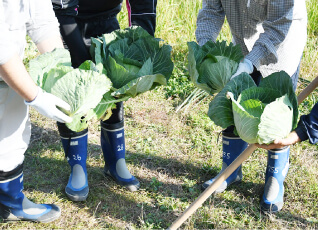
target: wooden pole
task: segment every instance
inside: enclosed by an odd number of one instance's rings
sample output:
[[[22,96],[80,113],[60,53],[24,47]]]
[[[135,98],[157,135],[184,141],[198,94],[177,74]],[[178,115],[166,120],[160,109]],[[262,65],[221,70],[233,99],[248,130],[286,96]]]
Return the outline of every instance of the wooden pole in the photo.
[[[201,194],[184,212],[184,213],[177,218],[168,229],[171,230],[175,230],[183,224],[210,196],[236,169],[242,164],[242,162],[246,160],[257,148],[255,144],[251,144],[221,173],[216,177],[212,184],[207,188]],[[316,88],[318,87],[318,75],[299,95],[297,98],[298,102],[298,105]]]

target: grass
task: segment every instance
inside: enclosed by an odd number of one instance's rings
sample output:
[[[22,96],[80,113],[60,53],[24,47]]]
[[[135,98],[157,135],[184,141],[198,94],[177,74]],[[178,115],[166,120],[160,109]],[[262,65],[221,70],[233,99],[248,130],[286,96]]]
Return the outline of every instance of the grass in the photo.
[[[200,5],[200,1],[161,0],[158,5],[158,15],[156,36],[162,38],[173,47],[172,55],[175,66],[173,74],[168,86],[162,87],[125,102],[125,126],[127,154],[126,159],[130,172],[141,181],[141,190],[135,193],[129,192],[118,186],[109,178],[103,176],[102,171],[104,164],[100,146],[100,128],[97,121],[91,122],[89,129],[88,158],[87,163],[90,192],[86,202],[72,202],[67,199],[64,190],[70,171],[64,155],[55,123],[31,109],[32,133],[30,146],[26,154],[24,175],[25,181],[24,192],[28,198],[37,203],[55,203],[62,209],[62,216],[57,220],[48,224],[26,222],[0,223],[0,228],[9,229],[166,229],[201,193],[200,186],[204,181],[217,175],[221,168],[221,145],[218,139],[221,128],[214,125],[207,115],[209,98],[205,98],[201,103],[177,114],[176,109],[195,87],[188,81],[186,41],[194,40],[195,21]],[[285,183],[285,202],[283,210],[278,215],[265,215],[259,211],[259,201],[263,191],[267,153],[259,148],[243,164],[243,180],[241,184],[231,187],[223,193],[211,197],[182,225],[182,229],[220,229],[224,228],[247,229],[318,229],[318,147],[305,142],[291,147],[290,157],[291,165]],[[318,51],[318,39],[310,32],[301,67],[301,79],[297,92],[304,88],[318,73],[317,55]],[[301,114],[307,113],[317,100],[317,90],[300,105]],[[36,55],[33,44],[29,43],[25,63]],[[229,29],[225,24],[220,39],[230,41]],[[122,27],[126,27],[127,17],[124,10],[119,16]],[[317,0],[307,1],[307,7],[317,8]],[[317,11],[308,20],[314,20]],[[313,31],[317,31],[317,27],[311,27]]]

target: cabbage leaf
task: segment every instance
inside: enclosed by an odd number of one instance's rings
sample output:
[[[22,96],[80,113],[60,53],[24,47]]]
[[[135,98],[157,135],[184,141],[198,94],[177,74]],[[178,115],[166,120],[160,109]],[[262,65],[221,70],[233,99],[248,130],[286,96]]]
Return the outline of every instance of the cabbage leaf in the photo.
[[[155,38],[140,27],[134,26],[121,30],[122,29],[116,30],[111,33],[105,34],[97,38],[92,38],[91,54],[95,63],[97,64],[102,63],[107,73],[113,84],[112,93],[111,95],[119,99],[123,98],[127,99],[131,97],[135,97],[140,94],[152,89],[160,85],[166,85],[172,73],[173,67],[173,63],[171,60],[171,46],[166,44],[161,44],[161,39]]]
[[[210,41],[206,42],[203,46],[199,46],[197,43],[192,41],[193,42],[188,42],[188,47],[189,51],[188,58],[188,64],[189,74],[192,82],[199,88],[203,90],[212,95],[221,91],[224,87],[230,80],[231,76],[236,72],[239,63],[244,57],[239,46],[236,46],[231,43],[228,46],[225,41],[219,42],[220,41],[214,42]]]
[[[71,59],[68,51],[64,49],[56,49],[49,53],[45,53],[30,61],[30,74],[32,78],[43,90],[56,96],[68,103],[71,107],[70,111],[63,111],[73,118],[72,122],[65,125],[76,133],[88,127],[88,120],[95,118],[99,120],[100,116],[95,109],[102,99],[104,94],[110,91],[112,84],[105,74],[102,73],[102,66],[93,64],[95,63],[88,61],[84,62],[78,69],[73,69],[69,64]],[[45,65],[49,62],[49,66]]]
[[[233,124],[237,133],[243,140],[249,143],[254,143],[267,144],[271,143],[276,139],[285,137],[296,127],[299,114],[297,100],[290,77],[286,72],[282,71],[274,73],[267,77],[261,80],[259,86],[256,86],[252,78],[246,73],[241,74],[230,81],[218,95],[210,102],[208,115],[215,124],[225,128]]]

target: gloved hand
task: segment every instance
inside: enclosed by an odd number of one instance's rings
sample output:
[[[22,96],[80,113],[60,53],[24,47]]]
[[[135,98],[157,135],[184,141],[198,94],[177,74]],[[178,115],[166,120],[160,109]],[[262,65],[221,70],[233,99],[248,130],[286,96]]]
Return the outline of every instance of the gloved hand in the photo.
[[[70,110],[70,105],[66,103],[66,102],[52,94],[45,92],[39,87],[38,88],[38,93],[36,97],[33,101],[29,102],[25,101],[25,104],[31,106],[37,110],[38,112],[47,117],[53,119],[62,123],[68,123],[72,121],[72,118],[68,116],[57,108],[56,106],[58,106],[66,110]]]
[[[245,73],[251,74],[252,73],[254,68],[253,65],[251,61],[247,59],[243,59],[243,61],[241,61],[236,72],[231,78],[231,80],[240,74],[244,72],[247,72]]]

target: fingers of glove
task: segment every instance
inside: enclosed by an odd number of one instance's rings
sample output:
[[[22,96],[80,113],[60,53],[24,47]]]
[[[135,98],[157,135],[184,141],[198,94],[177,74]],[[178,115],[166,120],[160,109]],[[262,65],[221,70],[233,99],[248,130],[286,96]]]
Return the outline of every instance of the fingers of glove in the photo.
[[[253,67],[254,69],[252,62],[247,59],[244,59],[243,62],[240,63],[236,72],[231,78],[231,80],[242,73],[245,72],[249,74],[251,74],[253,71]]]
[[[55,112],[53,117],[51,118],[61,123],[68,123],[72,122],[72,118],[60,111],[61,110],[56,109],[57,111]]]
[[[51,111],[52,117],[52,119],[56,120],[62,123],[68,123],[72,121],[72,118],[67,115],[60,110],[55,106],[57,106],[66,110],[70,110],[70,105],[61,99],[52,94],[46,93],[46,96],[49,102],[51,102],[51,104],[47,107],[51,107],[47,109],[50,111]]]
[[[52,101],[54,101],[55,105],[64,109],[68,111],[71,109],[70,105],[68,103],[52,94],[49,94],[49,97],[50,95]]]

